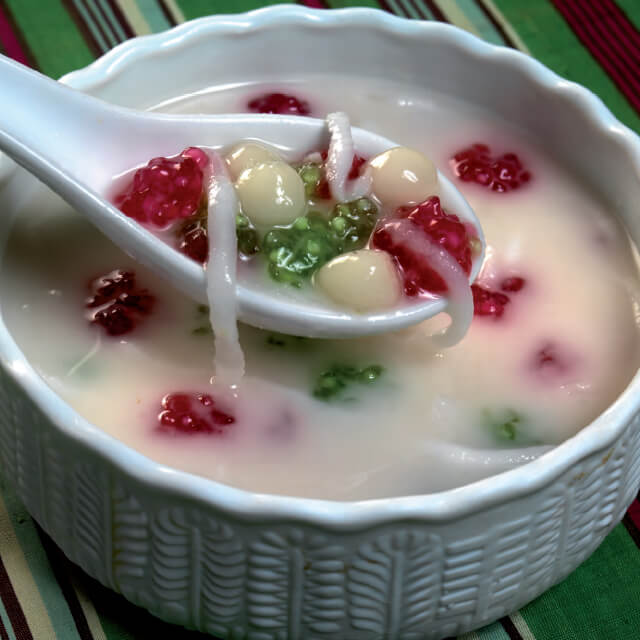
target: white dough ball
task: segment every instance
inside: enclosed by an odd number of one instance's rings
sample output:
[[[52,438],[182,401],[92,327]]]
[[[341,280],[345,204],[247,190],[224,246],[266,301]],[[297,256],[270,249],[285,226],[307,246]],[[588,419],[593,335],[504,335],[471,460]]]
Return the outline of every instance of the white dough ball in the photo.
[[[437,171],[433,162],[425,155],[415,150],[404,147],[396,147],[374,157],[369,163],[372,180],[372,191],[384,206],[394,208],[407,204],[414,204],[424,201],[427,197],[438,194],[438,186]]]
[[[326,264],[315,274],[314,281],[330,298],[341,305],[363,312],[390,308],[398,304],[402,294],[401,280],[392,257],[386,251],[363,249],[340,255]]]
[[[304,184],[297,172],[285,162],[278,161],[259,164],[244,170],[236,182],[236,190],[241,203],[244,214],[255,224],[262,225],[281,225],[290,223],[305,213],[306,203]]]
[[[226,161],[230,175],[233,181],[236,181],[243,171],[256,165],[280,160],[280,157],[272,150],[262,145],[251,142],[245,142],[237,145],[224,157]]]

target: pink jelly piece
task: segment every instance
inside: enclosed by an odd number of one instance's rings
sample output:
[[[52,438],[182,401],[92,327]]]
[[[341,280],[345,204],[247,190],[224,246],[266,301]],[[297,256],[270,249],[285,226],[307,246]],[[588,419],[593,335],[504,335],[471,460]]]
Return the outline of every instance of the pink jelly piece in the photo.
[[[356,154],[355,154],[353,159],[352,164],[350,171],[348,175],[348,179],[353,180],[359,177],[362,167],[365,163],[366,159]]]
[[[89,310],[88,318],[90,322],[102,327],[109,336],[118,336],[131,332],[147,316],[152,312],[156,299],[145,289],[139,289],[136,284],[135,275],[132,271],[115,270],[91,281],[89,285],[90,293],[85,305]]]
[[[521,291],[524,287],[526,283],[525,279],[519,276],[513,276],[505,278],[501,281],[500,285],[500,289],[504,292],[510,292],[515,293]]]
[[[185,158],[189,158],[193,159],[201,170],[204,170],[207,166],[209,162],[209,158],[207,154],[201,149],[196,147],[189,147],[182,152],[181,156]]]
[[[197,212],[203,200],[203,169],[207,166],[209,159],[204,151],[194,147],[190,147],[177,156],[167,158],[163,157],[154,158],[144,167],[136,171],[132,180],[124,191],[116,196],[115,203],[125,214],[141,223],[163,228],[170,226],[176,220],[189,217]]]
[[[459,151],[455,154],[450,162],[455,175],[464,182],[473,182],[497,192],[502,193],[519,188],[531,180],[531,173],[526,170],[518,156],[513,153],[508,153],[495,157],[491,155],[490,148],[485,144],[477,143]]]
[[[400,207],[396,212],[396,218],[406,219],[427,234],[432,242],[446,250],[458,263],[466,274],[470,273],[472,262],[470,229],[455,215],[446,213],[442,208],[438,196],[433,196],[415,206]],[[396,260],[401,269],[406,296],[414,296],[425,292],[438,294],[447,292],[447,286],[442,278],[423,257],[401,242],[395,242],[392,227],[399,227],[399,220],[390,219],[379,225],[372,237],[372,247],[389,252]]]
[[[158,423],[157,430],[164,433],[181,434],[209,434],[222,435],[228,432],[228,426],[235,422],[235,418],[217,407],[213,397],[208,394],[196,393],[177,392],[166,395],[162,400],[161,406],[163,410],[158,414]]]
[[[525,279],[519,276],[512,276],[502,279],[499,285],[500,291],[493,290],[485,286],[478,284],[473,284],[471,288],[472,290],[474,306],[474,316],[501,318],[505,311],[506,306],[511,302],[511,297],[507,293],[515,294],[521,291],[524,287],[526,283]]]
[[[503,293],[494,291],[477,284],[473,284],[471,288],[473,297],[474,309],[474,315],[479,316],[489,316],[499,318],[504,314],[506,305],[510,302],[510,297]]]
[[[311,111],[308,102],[300,99],[295,96],[278,92],[274,92],[258,96],[249,101],[247,105],[249,111],[256,113],[264,113],[288,115],[300,115],[304,116],[309,115]]]
[[[197,262],[203,264],[207,261],[209,249],[208,246],[208,236],[207,231],[204,227],[197,225],[185,232],[178,246],[179,250],[186,255]]]

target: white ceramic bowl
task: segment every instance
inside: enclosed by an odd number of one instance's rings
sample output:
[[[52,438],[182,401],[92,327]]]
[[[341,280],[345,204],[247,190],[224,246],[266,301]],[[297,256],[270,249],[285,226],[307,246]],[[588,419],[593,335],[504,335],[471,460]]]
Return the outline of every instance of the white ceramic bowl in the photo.
[[[422,496],[344,503],[251,494],[158,465],[99,431],[61,401],[31,368],[5,328],[0,323],[0,449],[2,469],[34,517],[72,560],[106,585],[164,619],[227,638],[265,640],[290,638],[401,639],[441,638],[481,626],[527,603],[578,566],[619,520],[640,486],[639,375],[604,414],[567,442],[527,466],[451,491]],[[142,107],[209,85],[246,80],[287,78],[305,72],[311,59],[319,71],[384,75],[423,84],[486,106],[531,130],[564,161],[614,203],[636,243],[640,245],[640,145],[636,136],[616,121],[598,99],[585,90],[558,77],[533,60],[512,50],[491,46],[449,26],[404,21],[376,11],[316,12],[296,7],[280,7],[241,15],[202,19],[161,34],[129,41],[86,69],[65,78],[71,85],[117,103]],[[0,187],[3,210],[15,210],[32,181],[19,170]],[[7,215],[0,221],[0,239],[7,240]]]

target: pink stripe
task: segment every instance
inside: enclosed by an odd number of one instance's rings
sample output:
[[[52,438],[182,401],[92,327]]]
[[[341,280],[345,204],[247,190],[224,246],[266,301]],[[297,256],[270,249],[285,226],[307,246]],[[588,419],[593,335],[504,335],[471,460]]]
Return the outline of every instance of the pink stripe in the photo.
[[[306,6],[306,7],[318,9],[326,9],[327,7],[325,3],[321,0],[300,0],[300,3]]]
[[[0,41],[7,55],[17,61],[27,66],[31,66],[27,56],[14,32],[7,16],[0,5]]]

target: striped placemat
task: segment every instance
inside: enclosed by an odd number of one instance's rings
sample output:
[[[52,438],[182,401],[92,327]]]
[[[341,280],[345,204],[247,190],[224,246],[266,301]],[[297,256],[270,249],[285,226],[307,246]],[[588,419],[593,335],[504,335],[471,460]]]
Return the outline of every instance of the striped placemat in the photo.
[[[640,133],[640,0],[391,0],[304,0],[299,4],[322,9],[362,6],[378,8],[408,18],[450,22],[493,43],[513,47],[534,56],[561,75],[592,88],[621,121]],[[31,519],[11,489],[0,480],[0,640],[140,640],[169,638],[191,640],[210,637],[164,624],[103,587],[70,563]],[[88,63],[127,38],[167,29],[188,19],[216,13],[234,13],[277,3],[269,0],[0,0],[0,51],[55,78]],[[621,524],[614,529],[594,555],[566,580],[520,611],[478,631],[461,637],[465,640],[640,640],[640,502],[636,498]]]

